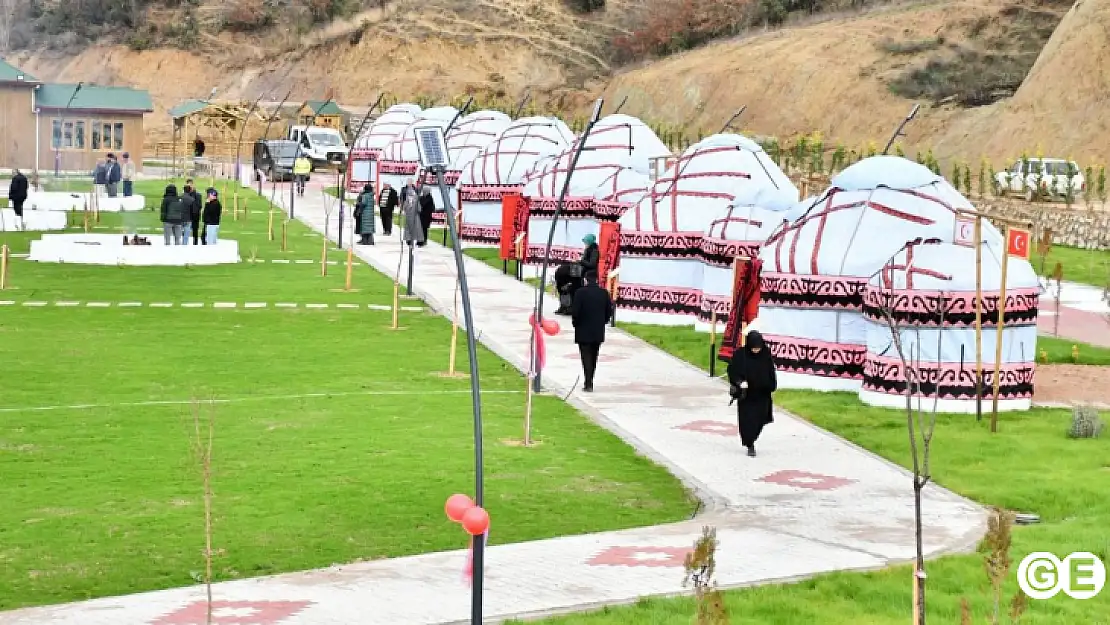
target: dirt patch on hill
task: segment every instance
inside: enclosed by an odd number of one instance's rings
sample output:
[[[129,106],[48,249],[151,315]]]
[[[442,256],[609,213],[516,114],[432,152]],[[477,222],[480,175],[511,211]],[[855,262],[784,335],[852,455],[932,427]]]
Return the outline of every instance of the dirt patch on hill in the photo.
[[[1110,377],[1110,367],[1063,364],[1037,365],[1035,383],[1035,402],[1092,403],[1110,405],[1110,386],[1106,385]]]

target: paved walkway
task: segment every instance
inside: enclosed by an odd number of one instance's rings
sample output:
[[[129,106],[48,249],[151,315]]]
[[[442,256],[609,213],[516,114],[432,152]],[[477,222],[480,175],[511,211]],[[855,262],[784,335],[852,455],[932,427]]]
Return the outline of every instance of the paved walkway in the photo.
[[[1059,289],[1053,280],[1042,279],[1042,285],[1045,290],[1040,299],[1040,315],[1038,319],[1038,329],[1042,334],[1054,336],[1057,332],[1060,337],[1103,347],[1110,347],[1110,307],[1102,289],[1089,285],[1064,281]],[[1059,311],[1057,315],[1057,295],[1059,291]]]
[[[577,388],[580,368],[570,332],[549,338],[545,387],[560,394],[649,457],[667,466],[707,502],[698,518],[684,523],[507,545],[497,545],[496,518],[487,562],[485,615],[492,619],[572,611],[681,591],[682,561],[704,525],[716,525],[720,542],[717,579],[726,587],[790,579],[833,570],[872,569],[914,557],[913,511],[910,476],[904,470],[781,411],[761,441],[758,459],[746,458],[739,445],[724,383],[622,332],[612,331],[603,349],[596,393],[583,395]],[[435,625],[467,622],[470,590],[461,579],[467,552],[459,550],[218,584],[214,589],[220,625]],[[198,625],[203,623],[203,588],[192,587],[0,614],[0,625]],[[478,333],[487,346],[518,367],[525,362],[529,337],[527,321],[534,290],[471,258],[466,264]],[[924,493],[928,554],[973,547],[984,527],[985,513],[980,507],[933,484]],[[452,253],[435,245],[417,251],[415,291],[435,309],[451,315],[456,273]],[[378,246],[357,248],[360,257],[381,271],[395,272],[401,250],[395,230],[393,239],[378,236]],[[322,231],[325,197],[313,191],[297,204],[297,216]]]

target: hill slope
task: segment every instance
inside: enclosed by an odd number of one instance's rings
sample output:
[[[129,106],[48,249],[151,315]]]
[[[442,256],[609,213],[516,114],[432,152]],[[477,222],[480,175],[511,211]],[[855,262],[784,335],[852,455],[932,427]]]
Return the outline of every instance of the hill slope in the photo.
[[[11,61],[44,78],[132,84],[150,90],[159,110],[148,125],[168,131],[164,110],[186,98],[205,97],[214,85],[223,97],[252,98],[264,90],[276,101],[292,86],[292,101],[317,97],[330,88],[344,104],[363,105],[383,89],[407,99],[421,94],[443,102],[465,91],[516,99],[528,88],[544,109],[583,113],[591,99],[603,93],[613,105],[628,96],[623,112],[687,127],[690,134],[715,132],[740,105],[749,107],[738,126],[749,132],[786,137],[820,130],[828,142],[881,144],[916,100],[924,106],[903,141],[908,152],[931,148],[938,157],[955,156],[973,160],[984,154],[998,161],[1039,147],[1050,154],[1071,155],[1086,162],[1104,162],[1110,153],[1101,140],[1110,121],[1101,104],[1108,92],[1106,30],[1110,0],[1082,0],[1069,12],[1070,0],[953,0],[884,6],[860,13],[828,17],[718,43],[683,54],[614,72],[607,47],[614,34],[626,33],[648,2],[609,0],[604,11],[583,16],[568,11],[559,0],[394,0],[383,10],[373,7],[301,34],[275,26],[268,31],[234,33],[214,26],[200,32],[201,43],[187,50],[164,48],[138,51],[122,45],[101,44],[77,53],[39,49],[8,56]],[[220,3],[201,0],[202,12]]]

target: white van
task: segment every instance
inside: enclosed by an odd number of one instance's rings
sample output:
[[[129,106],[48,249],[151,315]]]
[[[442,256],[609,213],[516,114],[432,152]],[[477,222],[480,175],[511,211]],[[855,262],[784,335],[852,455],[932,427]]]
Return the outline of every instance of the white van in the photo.
[[[327,164],[342,166],[346,161],[349,149],[342,135],[338,130],[326,127],[295,125],[290,127],[287,139],[300,142],[301,148],[301,153],[312,161],[313,166]]]

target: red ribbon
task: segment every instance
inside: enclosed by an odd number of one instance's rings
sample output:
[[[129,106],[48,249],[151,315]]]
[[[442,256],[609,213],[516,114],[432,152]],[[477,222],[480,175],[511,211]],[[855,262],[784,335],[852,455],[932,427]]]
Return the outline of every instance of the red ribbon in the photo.
[[[463,580],[469,587],[473,582],[473,572],[474,541],[474,537],[471,537],[469,544],[467,561],[463,573]],[[484,542],[483,545],[488,544],[488,535],[489,531],[488,528],[482,537]]]
[[[536,369],[533,373],[539,373],[545,365],[546,354],[544,333],[540,324],[533,315],[531,318],[533,341],[530,351],[530,367],[533,362]]]

